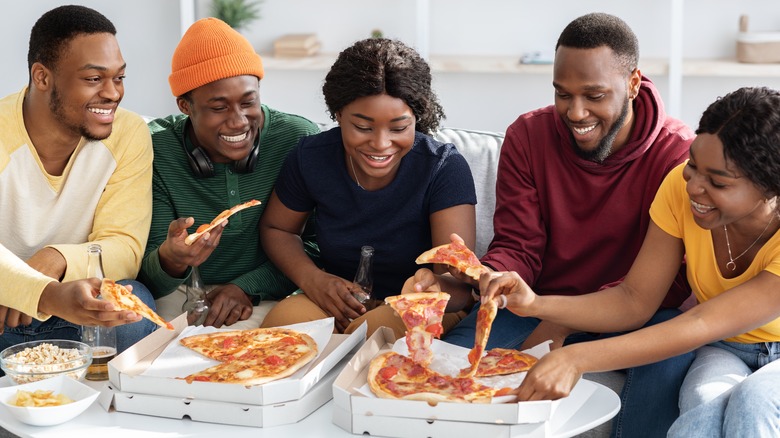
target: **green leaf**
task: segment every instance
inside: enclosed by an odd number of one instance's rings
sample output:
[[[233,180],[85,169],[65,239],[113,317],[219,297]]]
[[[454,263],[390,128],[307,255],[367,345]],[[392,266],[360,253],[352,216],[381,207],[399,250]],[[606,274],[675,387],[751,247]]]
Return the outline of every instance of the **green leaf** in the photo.
[[[220,19],[235,29],[239,29],[243,28],[250,23],[260,18],[260,5],[263,0],[212,0],[212,7],[211,12],[212,16]]]

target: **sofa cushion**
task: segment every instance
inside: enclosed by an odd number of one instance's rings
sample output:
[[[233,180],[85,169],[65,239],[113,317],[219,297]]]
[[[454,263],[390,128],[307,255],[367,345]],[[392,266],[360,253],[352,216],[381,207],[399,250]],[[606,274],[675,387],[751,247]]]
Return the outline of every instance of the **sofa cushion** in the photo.
[[[495,187],[500,150],[504,139],[503,134],[489,132],[449,128],[442,128],[434,134],[434,138],[442,142],[454,144],[469,164],[474,180],[478,204],[476,206],[476,216],[477,234],[475,252],[478,257],[483,257],[493,237],[493,215],[495,207]]]

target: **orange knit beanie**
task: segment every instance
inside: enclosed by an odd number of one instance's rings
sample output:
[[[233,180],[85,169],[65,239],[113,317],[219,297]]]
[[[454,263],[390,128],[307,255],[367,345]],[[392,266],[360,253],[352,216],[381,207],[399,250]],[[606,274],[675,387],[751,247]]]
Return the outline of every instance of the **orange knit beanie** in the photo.
[[[187,30],[176,48],[172,60],[172,72],[168,79],[173,95],[177,97],[203,85],[222,79],[242,75],[253,75],[262,80],[264,72],[261,58],[256,52],[247,39],[224,22],[215,18],[205,18],[197,21]]]

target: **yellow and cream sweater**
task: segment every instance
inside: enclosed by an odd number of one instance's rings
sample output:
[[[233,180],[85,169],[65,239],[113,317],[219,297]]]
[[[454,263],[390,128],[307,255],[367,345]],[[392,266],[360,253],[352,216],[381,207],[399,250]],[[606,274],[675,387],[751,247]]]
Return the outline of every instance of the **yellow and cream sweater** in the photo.
[[[150,227],[152,198],[151,189],[153,152],[149,130],[141,117],[120,107],[117,111],[111,135],[103,141],[81,141],[72,155],[61,177],[47,174],[25,128],[21,112],[26,89],[0,100],[0,223],[3,227],[0,237],[0,304],[42,319],[49,317],[38,313],[38,301],[43,289],[52,279],[31,268],[24,262],[43,247],[51,247],[60,252],[68,263],[63,281],[85,278],[88,243],[99,243],[103,250],[103,263],[106,277],[116,280],[134,278],[139,270]]]

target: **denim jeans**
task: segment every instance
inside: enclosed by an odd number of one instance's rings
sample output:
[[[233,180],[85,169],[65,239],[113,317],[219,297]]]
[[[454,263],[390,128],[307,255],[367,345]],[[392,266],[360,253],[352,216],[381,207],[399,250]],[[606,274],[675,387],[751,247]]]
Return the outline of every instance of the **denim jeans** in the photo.
[[[13,328],[5,327],[4,331],[0,338],[0,351],[10,346],[25,342],[36,340],[66,339],[79,341],[81,337],[81,326],[69,322],[55,316],[53,316],[45,321],[41,321],[34,319],[30,325]],[[121,352],[154,331],[159,326],[146,319],[140,321],[116,327],[117,335],[117,351]],[[142,284],[136,281],[122,280],[120,284],[133,286],[133,293],[151,308],[155,309],[154,299],[150,291]]]
[[[705,436],[710,437],[780,437],[780,359],[780,342],[748,344],[720,341],[696,350],[696,357],[684,381],[680,394],[680,416],[670,430],[669,437]]]
[[[659,362],[625,370],[626,374],[625,383],[620,395],[622,405],[619,413],[613,420],[612,437],[665,437],[668,430],[679,414],[678,403],[679,390],[688,369],[694,357],[692,352]],[[498,348],[518,348],[539,324],[540,319],[518,316],[505,309],[498,311],[493,324],[488,342],[487,349]],[[445,334],[442,339],[447,342],[469,348],[474,344],[476,317],[479,304],[457,326]],[[565,339],[565,344],[590,341],[615,336],[623,333],[615,333],[596,335],[584,333],[575,333]],[[644,326],[650,326],[670,319],[682,313],[676,309],[661,309]]]

